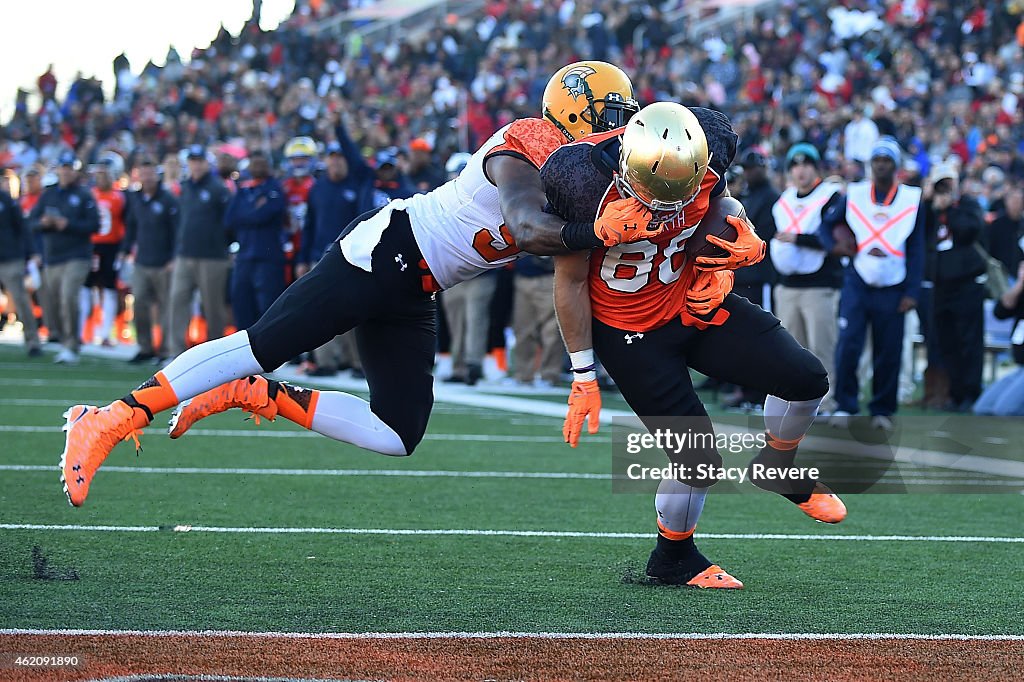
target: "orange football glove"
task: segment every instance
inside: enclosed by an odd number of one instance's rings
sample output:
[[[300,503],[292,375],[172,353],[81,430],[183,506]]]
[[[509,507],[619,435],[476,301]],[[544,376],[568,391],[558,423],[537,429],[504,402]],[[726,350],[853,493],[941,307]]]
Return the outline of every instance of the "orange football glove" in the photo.
[[[725,220],[737,230],[737,236],[735,241],[729,241],[710,235],[706,236],[706,241],[723,249],[729,254],[725,257],[700,256],[695,259],[695,266],[704,271],[727,270],[734,270],[758,263],[765,257],[766,246],[763,240],[757,235],[748,219],[735,216],[727,216]]]
[[[734,272],[729,270],[713,271],[702,271],[698,270],[695,279],[686,293],[686,305],[687,311],[696,316],[704,316],[709,314],[719,307],[733,287],[734,277]]]
[[[650,238],[660,233],[662,227],[652,230],[648,229],[653,217],[651,211],[635,198],[626,198],[611,202],[604,209],[594,224],[594,231],[597,237],[608,247]]]
[[[601,404],[600,391],[596,380],[581,382],[577,381],[573,382],[568,402],[568,411],[563,426],[563,437],[573,448],[577,447],[584,421],[588,420],[588,433],[593,434],[598,433]]]

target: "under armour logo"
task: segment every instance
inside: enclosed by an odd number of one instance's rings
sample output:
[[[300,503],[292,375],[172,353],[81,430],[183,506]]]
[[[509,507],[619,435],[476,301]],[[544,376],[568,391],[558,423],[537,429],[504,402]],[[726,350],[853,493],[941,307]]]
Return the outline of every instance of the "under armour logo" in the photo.
[[[77,484],[81,484],[85,482],[85,480],[83,477],[79,476],[76,481]]]
[[[400,270],[404,272],[408,267],[403,258],[403,254],[399,254],[395,257],[394,261],[400,265]]]
[[[73,465],[73,470],[77,472],[81,470],[81,465],[75,465],[74,467]]]
[[[627,231],[632,231],[638,229],[638,223],[633,223],[635,224],[625,224],[623,230],[629,232]]]
[[[638,340],[643,338],[644,334],[639,332],[635,334],[628,334],[628,333],[624,335],[624,339],[627,345],[631,345],[634,340]]]

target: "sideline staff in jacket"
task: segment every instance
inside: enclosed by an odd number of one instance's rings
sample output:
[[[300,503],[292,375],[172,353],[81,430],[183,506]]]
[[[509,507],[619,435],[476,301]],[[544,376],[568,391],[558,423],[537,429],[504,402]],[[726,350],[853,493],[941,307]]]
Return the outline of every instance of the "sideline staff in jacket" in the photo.
[[[949,379],[950,402],[945,408],[961,412],[968,412],[981,393],[984,350],[984,310],[986,265],[976,247],[985,225],[981,207],[973,198],[960,195],[958,171],[945,163],[935,167],[930,177],[931,190],[926,210],[928,250],[926,260],[926,273],[933,282],[933,321],[932,325]]]
[[[138,363],[164,357],[168,334],[168,305],[171,273],[180,212],[177,198],[162,184],[154,159],[146,157],[139,162],[140,189],[129,196],[126,224],[126,235],[123,247],[126,261],[134,263],[131,280],[134,299],[134,315],[139,351],[130,362]],[[155,319],[164,330],[160,348],[154,347],[152,330]]]
[[[100,224],[96,202],[91,192],[79,184],[80,162],[70,150],[59,155],[57,172],[58,184],[45,189],[32,211],[29,219],[32,229],[42,234],[44,262],[44,308],[49,308],[48,319],[59,325],[59,334],[64,347],[55,358],[56,363],[77,363],[80,345],[79,314],[79,295],[90,271],[92,252],[91,236],[99,230]]]
[[[187,328],[191,318],[191,306],[194,290],[199,290],[210,339],[222,337],[227,319],[225,297],[229,263],[227,255],[227,239],[223,219],[231,195],[221,180],[210,172],[210,165],[205,148],[200,145],[191,145],[187,154],[189,177],[181,183],[180,204],[181,217],[176,250],[176,257],[171,280],[169,350],[173,357],[184,351]]]
[[[896,139],[883,135],[871,151],[872,180],[850,183],[840,214],[853,232],[857,243],[857,252],[845,274],[840,301],[839,336],[836,352],[836,380],[835,395],[838,406],[832,423],[840,427],[859,410],[859,387],[857,369],[869,325],[872,333],[873,379],[869,408],[874,427],[887,430],[892,428],[891,416],[897,411],[897,395],[903,343],[905,314],[917,306],[924,269],[924,212],[921,206],[922,189],[895,182],[895,173],[903,155]],[[835,225],[830,222],[822,226],[829,234]]]
[[[33,311],[32,304],[25,286],[26,262],[35,257],[33,236],[18,204],[7,191],[0,190],[0,282],[8,295],[15,303],[18,319],[22,321],[26,348],[29,356],[34,357],[41,354],[37,323]]]
[[[231,280],[231,297],[236,327],[245,329],[254,324],[285,288],[284,269],[285,264],[284,243],[286,239],[285,226],[287,202],[283,186],[271,173],[270,160],[264,151],[256,150],[249,155],[248,179],[240,182],[238,190],[228,205],[224,219],[226,227],[235,235],[239,249],[236,255]]]
[[[843,268],[839,258],[843,255],[853,255],[851,245],[837,245],[830,229],[821,229],[824,221],[831,224],[844,222],[840,205],[843,199],[842,188],[838,183],[822,181],[819,170],[820,154],[813,145],[803,142],[792,147],[785,157],[791,184],[772,207],[776,231],[769,243],[771,260],[778,275],[778,283],[775,289],[775,312],[783,325],[800,344],[812,352],[821,361],[829,375],[830,389],[823,403],[823,410],[830,411],[834,409],[832,396],[835,382],[834,358],[837,335],[837,316]]]

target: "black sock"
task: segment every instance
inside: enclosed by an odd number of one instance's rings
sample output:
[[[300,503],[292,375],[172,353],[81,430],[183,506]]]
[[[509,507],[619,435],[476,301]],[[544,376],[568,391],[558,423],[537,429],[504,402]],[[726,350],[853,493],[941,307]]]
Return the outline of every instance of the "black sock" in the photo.
[[[682,540],[670,540],[660,533],[657,535],[657,542],[656,551],[666,558],[674,560],[684,558],[698,551],[697,550],[692,536]]]

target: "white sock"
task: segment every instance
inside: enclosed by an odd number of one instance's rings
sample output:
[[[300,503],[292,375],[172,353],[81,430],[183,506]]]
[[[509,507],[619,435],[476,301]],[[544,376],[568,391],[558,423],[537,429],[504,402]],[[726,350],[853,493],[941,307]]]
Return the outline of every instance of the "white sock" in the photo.
[[[663,479],[659,485],[655,500],[659,526],[664,529],[676,533],[686,533],[692,531],[696,526],[702,512],[708,488],[696,488],[672,479]]]
[[[787,401],[769,394],[765,401],[763,410],[766,429],[770,435],[779,440],[790,441],[802,438],[813,423],[815,416],[824,397],[805,401]]]
[[[200,344],[186,351],[177,357],[161,371],[169,383],[179,401],[184,401],[222,384],[265,371],[256,360],[252,352],[247,332],[243,330],[222,338]]]
[[[320,391],[311,424],[311,430],[336,440],[353,444],[382,454],[394,456],[404,456],[408,454],[402,440],[395,431],[372,412],[369,403],[355,396],[340,392],[328,391]]]
[[[117,291],[113,289],[101,289],[102,317],[99,333],[101,340],[109,340],[117,313],[118,305],[118,298]]]

